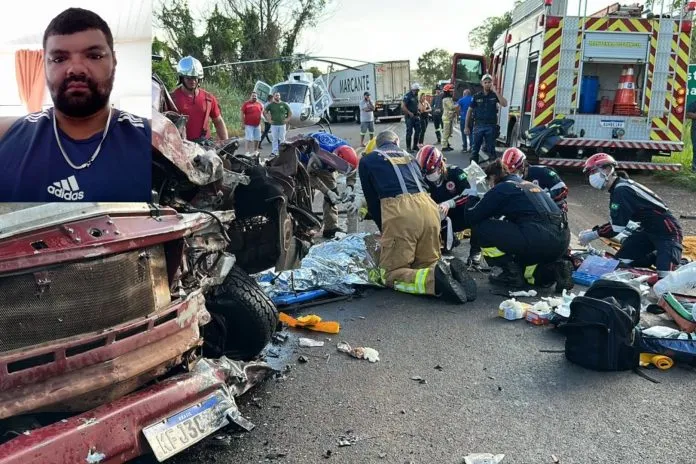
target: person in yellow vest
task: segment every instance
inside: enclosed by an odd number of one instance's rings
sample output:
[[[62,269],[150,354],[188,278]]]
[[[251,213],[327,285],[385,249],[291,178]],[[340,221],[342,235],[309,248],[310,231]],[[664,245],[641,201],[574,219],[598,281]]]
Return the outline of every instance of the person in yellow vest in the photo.
[[[442,120],[443,118],[444,131],[442,145],[442,152],[454,151],[450,144],[450,137],[452,136],[453,124],[457,117],[457,106],[453,99],[452,94],[454,87],[452,84],[446,84],[443,88],[443,97],[442,101],[443,111]]]

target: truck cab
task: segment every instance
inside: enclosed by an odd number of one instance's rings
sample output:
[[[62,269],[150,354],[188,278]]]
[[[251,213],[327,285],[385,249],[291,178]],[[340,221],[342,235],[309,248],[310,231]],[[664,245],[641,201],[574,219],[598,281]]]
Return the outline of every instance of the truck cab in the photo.
[[[461,97],[465,89],[469,89],[472,94],[481,90],[481,80],[487,69],[485,57],[483,55],[464,53],[454,53],[452,61],[452,77],[451,82],[454,86],[454,97],[456,101]]]

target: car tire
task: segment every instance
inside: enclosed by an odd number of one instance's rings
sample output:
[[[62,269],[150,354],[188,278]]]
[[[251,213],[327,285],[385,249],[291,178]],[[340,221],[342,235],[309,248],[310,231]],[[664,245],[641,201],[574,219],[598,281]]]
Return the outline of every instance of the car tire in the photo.
[[[212,317],[211,322],[203,327],[204,335],[204,355],[208,357],[219,357],[224,355],[233,360],[249,361],[258,355],[269,342],[278,325],[278,311],[274,304],[255,281],[238,266],[234,266],[221,285],[213,288],[206,297],[206,306]]]

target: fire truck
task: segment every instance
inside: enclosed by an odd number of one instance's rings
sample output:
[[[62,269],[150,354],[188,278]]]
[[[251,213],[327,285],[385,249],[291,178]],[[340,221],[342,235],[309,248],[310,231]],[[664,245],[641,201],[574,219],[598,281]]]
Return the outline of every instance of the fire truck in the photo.
[[[682,165],[651,162],[653,156],[666,156],[682,150],[690,46],[691,18],[696,2],[690,2],[682,11],[656,14],[644,11],[641,5],[622,6],[615,4],[588,16],[585,0],[580,1],[577,17],[567,14],[567,0],[525,0],[514,9],[511,27],[496,41],[490,61],[490,70],[497,88],[509,102],[508,107],[501,109],[499,142],[507,146],[518,146],[542,164],[559,167],[582,167],[585,158],[599,151],[613,154],[623,169],[678,170]],[[573,126],[541,151],[530,144],[529,129],[542,127],[564,119]],[[627,111],[624,104],[627,97],[632,100]]]

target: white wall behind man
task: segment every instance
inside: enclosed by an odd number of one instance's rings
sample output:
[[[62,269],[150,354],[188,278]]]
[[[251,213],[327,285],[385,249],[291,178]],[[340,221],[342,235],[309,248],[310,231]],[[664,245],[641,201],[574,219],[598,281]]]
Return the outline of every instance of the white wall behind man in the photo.
[[[112,106],[142,117],[151,118],[151,40],[145,40],[113,44],[117,60],[115,80],[111,98]],[[21,102],[16,81],[14,48],[3,48],[0,52],[0,67],[3,71],[0,75],[0,116],[21,116],[27,114],[27,110]],[[44,98],[45,107],[52,107],[52,100],[46,87]],[[42,45],[17,47],[25,49],[40,49]]]

